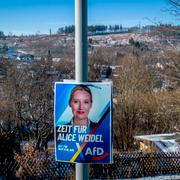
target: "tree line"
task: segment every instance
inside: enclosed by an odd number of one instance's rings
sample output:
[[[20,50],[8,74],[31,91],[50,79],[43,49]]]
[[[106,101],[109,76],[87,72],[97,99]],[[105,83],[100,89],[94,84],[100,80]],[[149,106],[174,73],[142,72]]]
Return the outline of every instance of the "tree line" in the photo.
[[[88,32],[91,33],[106,32],[118,32],[123,30],[123,29],[122,25],[116,24],[114,25],[89,25],[88,28]],[[75,29],[75,26],[74,25],[70,25],[68,26],[67,26],[59,28],[58,29],[57,33],[59,34],[62,33],[74,33]]]

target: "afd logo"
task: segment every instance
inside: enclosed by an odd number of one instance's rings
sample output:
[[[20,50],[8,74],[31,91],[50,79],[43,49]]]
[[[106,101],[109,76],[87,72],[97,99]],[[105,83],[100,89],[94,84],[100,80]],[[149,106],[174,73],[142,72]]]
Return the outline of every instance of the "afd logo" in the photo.
[[[85,156],[89,155],[93,156],[93,160],[96,161],[101,160],[108,156],[108,153],[103,151],[105,150],[104,149],[100,147],[94,147],[92,148],[88,147],[85,153]]]

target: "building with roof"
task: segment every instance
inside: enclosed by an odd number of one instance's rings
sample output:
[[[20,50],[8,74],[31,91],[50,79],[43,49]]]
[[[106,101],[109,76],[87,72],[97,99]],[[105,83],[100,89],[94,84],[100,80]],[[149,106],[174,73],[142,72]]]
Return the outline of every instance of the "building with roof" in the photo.
[[[134,137],[136,140],[140,150],[144,152],[159,152],[157,151],[166,152],[180,152],[180,133],[169,133],[167,134],[158,134],[148,135],[136,136]]]

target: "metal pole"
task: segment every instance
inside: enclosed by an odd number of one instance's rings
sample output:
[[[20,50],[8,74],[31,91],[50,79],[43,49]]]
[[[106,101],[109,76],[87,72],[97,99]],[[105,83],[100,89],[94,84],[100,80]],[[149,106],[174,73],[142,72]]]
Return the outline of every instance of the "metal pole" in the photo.
[[[88,78],[87,53],[87,0],[75,0],[75,74],[76,82],[87,82]]]
[[[87,0],[75,0],[75,76],[76,82],[87,82],[88,78],[87,51]],[[89,165],[87,164],[77,163],[76,166],[76,180],[88,180],[89,178]]]

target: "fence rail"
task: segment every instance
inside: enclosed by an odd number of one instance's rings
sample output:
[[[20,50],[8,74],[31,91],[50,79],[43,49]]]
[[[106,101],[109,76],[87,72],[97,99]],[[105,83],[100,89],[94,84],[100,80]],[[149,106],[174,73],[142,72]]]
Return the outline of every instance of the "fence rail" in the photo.
[[[163,175],[176,174],[180,174],[180,152],[174,153],[165,153],[161,152],[157,153],[148,153],[136,152],[132,153],[119,153],[114,154],[114,164],[92,164],[90,167],[90,179],[109,179],[128,178],[132,178],[152,176]],[[74,179],[75,175],[74,176],[75,170],[74,164],[68,163],[56,162],[53,154],[47,158],[44,156],[35,159],[31,158],[26,158],[20,159],[16,158],[16,160],[10,162],[4,159],[4,162],[0,162],[0,178],[19,179],[53,179],[51,180],[60,179]]]

